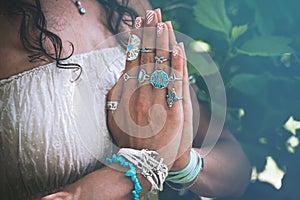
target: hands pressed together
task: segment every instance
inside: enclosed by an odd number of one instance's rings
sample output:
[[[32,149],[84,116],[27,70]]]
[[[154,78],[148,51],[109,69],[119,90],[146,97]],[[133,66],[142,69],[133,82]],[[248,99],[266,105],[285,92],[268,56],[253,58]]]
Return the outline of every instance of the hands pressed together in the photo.
[[[192,154],[196,155],[194,147],[192,150],[193,136],[193,111],[189,85],[185,51],[183,43],[177,43],[171,22],[162,22],[160,10],[146,11],[145,16],[136,18],[134,26],[130,33],[130,38],[127,53],[126,65],[122,75],[119,80],[108,94],[107,99],[107,121],[109,129],[116,145],[120,148],[128,148],[136,150],[146,149],[158,152],[159,156],[158,160],[163,159],[169,171],[169,179],[171,173],[180,173],[189,166],[189,181],[184,180],[182,184],[189,183],[194,180],[189,189],[199,195],[216,196],[241,194],[247,186],[251,169],[247,159],[238,143],[227,130],[223,130],[218,141],[211,150],[210,155],[205,157],[205,168],[201,173],[201,178],[198,177],[201,158],[190,159]],[[67,187],[62,191],[42,198],[42,200],[69,199],[132,199],[132,182],[123,173],[109,167],[104,167],[91,173]],[[195,147],[200,147],[200,143],[206,135],[205,131],[208,127],[209,121],[207,117],[198,124],[200,128],[197,132]],[[148,180],[140,176],[141,185],[143,185],[142,195],[150,189]],[[113,188],[118,188],[112,195]],[[196,99],[194,106],[199,103]]]
[[[145,16],[136,18],[134,28],[131,32],[130,40],[127,51],[127,60],[125,69],[122,76],[112,90],[109,92],[107,101],[116,105],[113,109],[109,109],[108,114],[108,125],[112,135],[118,147],[124,147],[136,149],[148,149],[158,151],[160,156],[163,158],[169,169],[176,170],[184,168],[189,160],[189,152],[191,148],[193,138],[192,121],[192,107],[190,96],[185,51],[182,43],[177,44],[171,22],[162,22],[159,9],[147,11]]]

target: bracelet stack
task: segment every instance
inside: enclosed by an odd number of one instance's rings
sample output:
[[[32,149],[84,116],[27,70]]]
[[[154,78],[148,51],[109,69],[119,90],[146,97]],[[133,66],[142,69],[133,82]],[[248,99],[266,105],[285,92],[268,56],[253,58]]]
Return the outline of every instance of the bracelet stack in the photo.
[[[168,170],[167,166],[163,163],[163,159],[157,160],[154,158],[159,154],[155,151],[152,151],[144,149],[142,150],[138,150],[127,148],[121,148],[117,154],[113,154],[111,158],[106,158],[107,164],[118,163],[123,167],[127,167],[131,168],[125,173],[125,176],[130,177],[134,185],[134,189],[132,193],[134,197],[134,200],[139,200],[139,195],[142,190],[142,188],[137,178],[136,173],[137,173],[136,168],[140,169],[143,176],[147,178],[147,180],[152,184],[151,190],[152,192],[163,191],[163,185],[168,175]]]
[[[135,166],[141,170],[141,174],[150,182],[152,186],[151,189],[152,192],[162,191],[163,189],[163,183],[165,182],[166,178],[168,175],[168,170],[167,166],[163,164],[163,160],[162,158],[159,162],[154,158],[159,154],[155,151],[152,151],[144,149],[140,150],[131,149],[127,148],[123,148],[119,150],[118,155],[122,156],[135,165]]]
[[[192,182],[197,179],[198,175],[203,167],[203,160],[199,153],[197,152],[193,149],[191,149],[190,154],[190,160],[187,166],[183,169],[179,171],[169,172],[169,174],[166,180],[166,181],[178,184],[184,184]],[[192,186],[191,184],[190,187]]]

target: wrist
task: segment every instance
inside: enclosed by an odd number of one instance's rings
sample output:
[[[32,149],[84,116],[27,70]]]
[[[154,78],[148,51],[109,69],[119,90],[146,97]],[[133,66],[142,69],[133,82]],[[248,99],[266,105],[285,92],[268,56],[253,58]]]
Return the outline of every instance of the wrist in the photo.
[[[181,155],[174,163],[171,169],[169,170],[172,171],[179,171],[183,169],[187,166],[190,161],[190,149],[188,150]]]

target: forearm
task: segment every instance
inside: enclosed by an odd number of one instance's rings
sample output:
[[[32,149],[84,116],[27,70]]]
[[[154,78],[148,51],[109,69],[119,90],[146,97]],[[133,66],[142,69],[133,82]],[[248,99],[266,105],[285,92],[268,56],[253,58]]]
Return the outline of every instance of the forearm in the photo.
[[[105,167],[87,175],[81,179],[63,189],[63,191],[54,194],[41,199],[44,200],[69,199],[76,200],[87,200],[85,199],[94,200],[108,200],[106,199],[114,200],[118,200],[133,199],[132,191],[134,186],[130,178],[125,176],[125,171],[116,170],[110,167]],[[142,175],[138,174],[138,178],[141,185],[143,189],[139,196],[141,196],[150,190],[150,185],[148,181]]]
[[[195,193],[202,196],[214,197],[223,196],[237,196],[242,194],[247,186],[249,182],[251,173],[251,167],[248,160],[244,154],[240,146],[236,140],[232,136],[230,137],[220,138],[219,140],[209,153],[203,157],[204,163],[204,168],[200,173],[198,177],[197,181],[191,189]],[[210,148],[206,147],[201,147],[201,149],[194,149],[202,154],[206,154]]]

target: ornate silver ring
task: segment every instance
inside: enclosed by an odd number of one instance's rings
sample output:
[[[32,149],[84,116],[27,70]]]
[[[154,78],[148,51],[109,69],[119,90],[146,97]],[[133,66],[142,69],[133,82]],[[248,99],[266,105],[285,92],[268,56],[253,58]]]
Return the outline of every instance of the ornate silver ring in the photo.
[[[118,101],[107,101],[106,104],[106,109],[112,111],[113,111],[117,110],[118,105]]]
[[[161,57],[155,56],[155,60],[156,64],[164,64],[162,63],[170,60],[169,58],[165,58],[164,56]]]
[[[168,75],[165,71],[161,70],[155,70],[150,76],[150,83],[156,88],[161,89],[166,88],[169,82],[169,78]]]
[[[171,91],[171,93],[167,95],[166,95],[168,107],[171,108],[176,101],[181,100],[184,98],[182,97],[177,97],[176,94],[175,88],[172,88]]]
[[[136,59],[137,59],[138,55],[139,57],[139,52],[141,40],[140,39],[137,35],[133,34],[130,37],[128,46],[127,47],[127,59],[128,61],[132,61]]]

